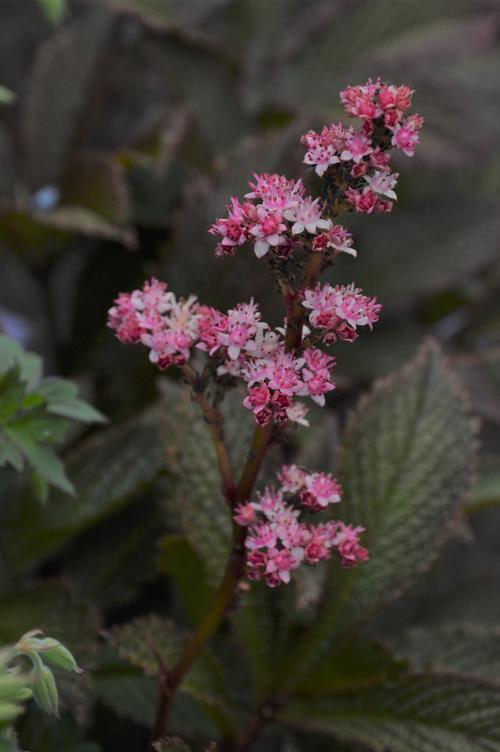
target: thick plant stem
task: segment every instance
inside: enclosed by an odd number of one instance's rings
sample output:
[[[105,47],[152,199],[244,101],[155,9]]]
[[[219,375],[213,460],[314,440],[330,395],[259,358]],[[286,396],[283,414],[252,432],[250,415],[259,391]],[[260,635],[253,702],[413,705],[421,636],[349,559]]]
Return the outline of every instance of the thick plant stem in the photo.
[[[207,641],[220,625],[233,598],[238,584],[244,573],[245,553],[244,545],[246,534],[246,529],[233,523],[233,538],[231,552],[226,565],[225,573],[213,600],[193,635],[184,648],[177,662],[172,669],[166,670],[160,663],[160,695],[152,738],[153,743],[164,736],[173,697],[183,678],[203,649]],[[238,484],[234,491],[232,506],[242,503],[250,497],[257,477],[272,437],[272,423],[255,429],[251,447]]]

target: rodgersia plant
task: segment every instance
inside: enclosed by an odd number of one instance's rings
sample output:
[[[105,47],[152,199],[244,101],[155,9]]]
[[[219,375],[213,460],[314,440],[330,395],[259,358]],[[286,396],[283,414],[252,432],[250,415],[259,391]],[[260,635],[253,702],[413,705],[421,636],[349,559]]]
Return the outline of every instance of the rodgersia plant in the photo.
[[[210,428],[225,496],[234,520],[232,549],[215,599],[191,640],[187,642],[173,667],[162,667],[161,697],[154,735],[155,740],[164,735],[171,699],[185,675],[221,621],[242,579],[263,580],[270,588],[287,584],[296,569],[336,556],[343,567],[362,565],[370,556],[362,541],[363,528],[337,519],[336,506],[342,499],[342,489],[335,477],[294,465],[284,465],[277,474],[278,486],[270,486],[255,496],[254,487],[267,450],[296,424],[307,426],[308,402],[324,407],[327,394],[335,389],[335,345],[338,341],[355,342],[363,329],[371,329],[380,316],[381,304],[353,285],[333,285],[320,278],[342,252],[356,258],[352,234],[337,220],[342,213],[353,211],[368,214],[393,210],[398,175],[389,168],[394,149],[412,157],[423,118],[409,113],[412,91],[406,86],[392,86],[379,81],[348,87],[339,95],[347,115],[358,120],[359,128],[340,122],[303,134],[304,160],[323,181],[321,196],[309,196],[302,181],[275,174],[255,174],[243,199],[232,197],[225,216],[216,220],[209,231],[216,237],[215,256],[231,256],[238,252],[254,252],[257,259],[267,261],[278,282],[285,308],[284,322],[275,327],[264,321],[257,301],[251,299],[224,312],[200,303],[194,295],[181,299],[154,277],[140,289],[118,295],[109,313],[109,324],[121,342],[145,345],[152,363],[163,371],[172,368],[180,370]],[[241,408],[252,412],[257,425],[244,468],[233,469],[225,441],[220,405],[227,391],[241,383],[246,389]]]

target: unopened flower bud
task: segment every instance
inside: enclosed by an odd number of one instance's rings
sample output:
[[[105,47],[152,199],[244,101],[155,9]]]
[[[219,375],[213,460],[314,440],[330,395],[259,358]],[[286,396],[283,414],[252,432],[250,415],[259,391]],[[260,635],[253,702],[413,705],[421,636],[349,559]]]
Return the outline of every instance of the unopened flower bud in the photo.
[[[79,668],[74,657],[70,651],[56,639],[51,638],[47,638],[43,640],[42,656],[44,661],[55,667],[63,669],[67,671],[72,671],[78,673],[82,673],[82,669]]]
[[[36,669],[35,680],[32,686],[33,696],[35,700],[42,710],[51,715],[59,717],[59,709],[58,692],[55,680],[52,672],[50,668],[40,662],[40,666]]]

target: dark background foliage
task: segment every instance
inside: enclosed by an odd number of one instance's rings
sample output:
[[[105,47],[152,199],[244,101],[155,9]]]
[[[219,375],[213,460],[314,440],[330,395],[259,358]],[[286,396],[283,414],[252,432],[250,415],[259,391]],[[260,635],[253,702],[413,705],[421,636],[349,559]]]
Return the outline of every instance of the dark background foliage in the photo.
[[[179,604],[171,586],[172,568],[184,556],[193,582],[200,574],[176,533],[166,477],[158,480],[170,420],[158,421],[153,407],[162,389],[143,352],[117,344],[106,325],[106,312],[118,291],[132,289],[151,273],[162,278],[178,293],[196,292],[204,302],[227,307],[252,295],[262,301],[266,315],[277,322],[280,312],[270,271],[247,251],[232,259],[215,260],[209,226],[231,195],[240,194],[254,171],[276,171],[305,178],[314,189],[314,179],[301,163],[300,133],[341,117],[338,91],[376,75],[415,88],[414,107],[426,118],[422,141],[414,160],[400,159],[399,204],[389,216],[344,218],[354,233],[359,260],[342,259],[330,275],[339,282],[355,281],[385,305],[381,322],[355,345],[338,345],[337,390],[330,400],[331,413],[301,451],[331,466],[338,431],[348,410],[375,379],[402,365],[429,333],[440,341],[468,391],[474,410],[482,419],[480,469],[470,504],[471,521],[461,521],[439,567],[382,616],[372,629],[383,636],[403,627],[462,618],[498,624],[500,560],[495,505],[500,499],[499,445],[500,397],[500,144],[499,140],[500,8],[497,0],[89,0],[71,1],[59,23],[52,23],[36,0],[2,0],[0,7],[0,81],[16,98],[0,106],[0,329],[43,356],[46,371],[76,380],[87,399],[109,417],[112,429],[73,433],[66,449],[69,473],[80,494],[76,500],[57,493],[42,508],[14,475],[1,472],[0,639],[11,640],[27,625],[63,630],[87,667],[98,666],[91,691],[89,675],[71,702],[81,727],[67,715],[56,732],[49,722],[41,737],[36,713],[24,721],[23,743],[35,752],[58,749],[67,733],[67,752],[144,748],[155,692],[153,681],[122,665],[95,641],[100,629],[150,611],[191,613],[208,594],[200,591],[194,604]],[[176,710],[176,727],[205,734],[204,722],[187,694]],[[309,748],[299,736],[288,749]]]

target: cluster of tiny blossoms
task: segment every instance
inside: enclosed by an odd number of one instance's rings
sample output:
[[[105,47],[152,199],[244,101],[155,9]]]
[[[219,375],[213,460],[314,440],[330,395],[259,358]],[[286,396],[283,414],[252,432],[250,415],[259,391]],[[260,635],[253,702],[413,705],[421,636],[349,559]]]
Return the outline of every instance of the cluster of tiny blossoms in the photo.
[[[212,362],[215,379],[239,378],[248,386],[243,406],[252,411],[258,424],[292,421],[307,425],[305,404],[297,401],[297,397],[310,397],[317,405],[324,406],[326,394],[336,388],[331,378],[336,358],[316,347],[306,346],[298,353],[285,351],[284,328],[272,329],[262,318],[258,305],[253,301],[240,304],[224,313],[214,308],[200,305],[195,296],[180,300],[167,289],[167,285],[153,278],[145,283],[142,289],[119,294],[109,312],[108,325],[114,329],[119,340],[125,343],[141,343],[149,349],[149,359],[161,369],[187,364],[196,350],[204,351]],[[309,315],[309,326],[303,328],[305,338],[317,332],[318,339],[329,345],[338,340],[355,341],[358,327],[374,324],[381,306],[352,286],[325,286],[305,291],[302,304]]]
[[[264,579],[269,586],[274,587],[290,581],[291,572],[303,564],[313,565],[336,554],[344,567],[351,567],[368,559],[368,551],[358,543],[363,529],[332,520],[315,524],[302,520],[304,514],[322,511],[331,505],[340,502],[342,490],[338,482],[329,474],[311,472],[295,465],[284,466],[278,476],[280,488],[269,487],[256,500],[239,506],[235,511],[235,520],[240,526],[249,526],[245,544],[247,549],[247,575],[250,579],[259,580]]]
[[[305,397],[323,407],[326,395],[335,388],[332,374],[337,359],[325,349],[340,341],[354,342],[361,327],[373,328],[382,306],[354,285],[320,284],[321,273],[341,252],[356,256],[351,233],[335,220],[341,209],[367,214],[392,210],[398,175],[390,171],[391,148],[412,156],[423,120],[417,115],[408,115],[413,92],[406,86],[386,85],[379,80],[359,86],[348,86],[339,96],[347,114],[362,121],[358,131],[339,122],[324,127],[320,133],[310,130],[300,138],[306,149],[305,160],[323,180],[322,198],[308,196],[302,181],[275,174],[256,174],[243,199],[231,198],[225,217],[217,219],[208,231],[217,238],[215,256],[233,256],[241,245],[250,244],[258,258],[267,257],[277,274],[288,312],[282,326],[272,327],[262,319],[258,304],[252,300],[224,311],[201,304],[194,295],[178,299],[165,283],[152,278],[136,291],[119,294],[110,310],[108,323],[122,343],[140,343],[148,349],[150,359],[161,371],[173,366],[183,368],[189,382],[204,390],[216,384],[216,394],[239,381],[247,387],[242,405],[252,412],[258,425],[297,423],[307,425]],[[362,529],[331,520],[312,525],[304,515],[320,511],[340,500],[341,488],[331,476],[308,471],[293,465],[282,468],[279,489],[269,488],[256,500],[237,507],[234,520],[246,528],[247,568],[249,578],[265,580],[271,587],[289,581],[291,572],[304,562],[310,564],[338,555],[343,566],[352,566],[367,559],[367,551],[358,543]],[[202,353],[208,361],[199,373],[196,364]],[[303,266],[302,281],[297,284],[294,276]]]
[[[379,78],[374,84],[371,80],[364,86],[349,86],[341,93],[340,98],[347,115],[361,119],[361,128],[357,131],[351,126],[347,127],[341,122],[326,126],[318,133],[312,129],[302,136],[301,142],[306,148],[305,163],[313,166],[319,176],[325,175],[336,187],[335,195],[349,207],[361,213],[390,212],[397,197],[394,190],[399,175],[390,171],[389,163],[391,158],[390,149],[396,148],[411,158],[419,141],[419,132],[424,121],[418,114],[404,116],[410,107],[413,92],[406,86],[384,85]]]

